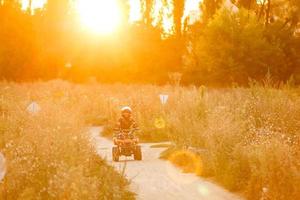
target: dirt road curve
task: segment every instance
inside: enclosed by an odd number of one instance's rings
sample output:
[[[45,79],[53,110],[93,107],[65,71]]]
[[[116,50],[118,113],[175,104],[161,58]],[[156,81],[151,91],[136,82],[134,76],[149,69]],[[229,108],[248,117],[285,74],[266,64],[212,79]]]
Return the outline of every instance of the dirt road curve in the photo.
[[[150,148],[151,144],[141,144],[143,155],[143,161],[132,161],[132,158],[128,158],[122,157],[119,163],[112,162],[111,153],[112,141],[100,136],[102,129],[98,127],[94,127],[90,129],[92,141],[98,154],[102,157],[107,159],[108,163],[116,167],[117,170],[123,170],[124,165],[126,165],[125,172],[128,179],[131,180],[131,190],[137,193],[137,199],[148,200],[156,200],[160,199],[169,200],[221,200],[236,200],[241,198],[234,195],[216,185],[198,177],[192,174],[185,174],[175,167],[169,162],[158,159],[160,154],[165,149],[161,148]]]

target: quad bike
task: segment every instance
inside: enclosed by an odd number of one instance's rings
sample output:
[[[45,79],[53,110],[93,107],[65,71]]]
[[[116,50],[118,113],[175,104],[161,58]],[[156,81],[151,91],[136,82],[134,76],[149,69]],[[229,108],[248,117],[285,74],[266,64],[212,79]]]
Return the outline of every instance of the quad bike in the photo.
[[[112,155],[113,161],[118,162],[121,155],[122,156],[134,156],[134,160],[142,160],[142,155],[141,146],[138,145],[138,138],[135,137],[133,133],[134,133],[135,130],[123,130],[115,137],[114,138],[114,145],[115,145],[112,149]]]

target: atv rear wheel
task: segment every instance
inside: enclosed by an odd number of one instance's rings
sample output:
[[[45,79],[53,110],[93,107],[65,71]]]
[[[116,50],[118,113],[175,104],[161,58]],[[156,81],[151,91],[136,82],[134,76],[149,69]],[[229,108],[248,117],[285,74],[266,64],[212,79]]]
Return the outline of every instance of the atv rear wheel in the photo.
[[[118,162],[119,160],[119,152],[118,147],[113,147],[112,150],[112,155],[113,161]]]
[[[142,155],[141,146],[136,146],[136,148],[134,152],[134,160],[142,160]]]

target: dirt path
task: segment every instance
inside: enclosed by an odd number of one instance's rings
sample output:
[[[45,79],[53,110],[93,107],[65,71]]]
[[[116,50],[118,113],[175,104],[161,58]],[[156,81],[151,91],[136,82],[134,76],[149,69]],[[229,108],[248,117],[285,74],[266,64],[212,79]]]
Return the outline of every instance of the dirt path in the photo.
[[[120,162],[112,162],[111,153],[111,148],[113,145],[111,141],[105,138],[100,136],[102,129],[98,127],[94,127],[90,129],[92,141],[99,156],[107,159],[108,163],[116,167],[116,169],[122,171],[125,164],[125,173],[128,179],[131,180],[131,190],[137,194],[137,199],[150,200],[156,200],[160,199],[171,200],[186,200],[184,199],[193,200],[235,200],[240,198],[230,193],[219,186],[198,177],[192,174],[185,174],[180,172],[180,170],[175,167],[169,162],[158,159],[160,154],[165,148],[151,148],[151,144],[141,144],[143,155],[143,161],[134,161],[130,158],[121,157]]]

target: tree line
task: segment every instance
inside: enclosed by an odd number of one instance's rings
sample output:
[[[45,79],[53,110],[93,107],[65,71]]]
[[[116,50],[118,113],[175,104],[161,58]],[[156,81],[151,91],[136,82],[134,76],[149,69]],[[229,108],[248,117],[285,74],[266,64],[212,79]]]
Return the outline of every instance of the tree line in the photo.
[[[175,80],[180,81],[184,84],[227,85],[234,83],[246,85],[250,78],[260,80],[269,72],[277,81],[285,81],[291,79],[300,82],[300,0],[263,0],[259,2],[255,0],[241,0],[237,1],[223,0],[203,0],[199,5],[199,11],[202,17],[196,23],[190,24],[189,17],[183,18],[186,1],[182,0],[172,0],[170,5],[170,1],[162,0],[164,6],[172,6],[173,31],[167,35],[163,29],[162,16],[159,22],[154,25],[153,11],[155,0],[141,0],[142,18],[138,21],[133,23],[129,21],[130,6],[127,0],[118,0],[122,9],[123,21],[122,26],[118,32],[107,37],[97,37],[79,28],[79,21],[73,6],[69,0],[48,0],[44,8],[33,10],[22,10],[20,2],[15,0],[4,0],[0,5],[0,79],[19,81],[44,80],[58,78],[81,82],[93,77],[101,82],[118,82],[155,83],[160,84]]]

